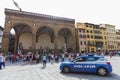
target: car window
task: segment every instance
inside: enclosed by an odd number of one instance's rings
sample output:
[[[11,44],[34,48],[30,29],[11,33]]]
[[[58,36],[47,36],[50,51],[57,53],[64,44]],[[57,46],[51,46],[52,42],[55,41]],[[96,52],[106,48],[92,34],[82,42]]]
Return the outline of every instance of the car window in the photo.
[[[93,57],[89,57],[88,56],[87,61],[95,61],[97,60]]]
[[[86,61],[86,58],[84,57],[79,57],[81,58],[77,58],[76,61],[77,62],[82,62]]]
[[[103,58],[99,58],[100,61],[107,61],[107,59]]]
[[[101,57],[95,57],[95,61],[96,61]]]

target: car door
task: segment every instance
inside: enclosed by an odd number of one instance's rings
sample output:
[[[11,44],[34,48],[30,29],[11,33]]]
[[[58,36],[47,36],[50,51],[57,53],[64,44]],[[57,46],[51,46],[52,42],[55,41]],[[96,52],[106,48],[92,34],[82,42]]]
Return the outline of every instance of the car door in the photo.
[[[73,71],[78,72],[85,72],[85,67],[84,67],[86,64],[86,57],[81,57],[77,58],[74,62],[73,69]]]
[[[96,59],[95,57],[87,57],[86,60],[86,65],[85,69],[86,67],[85,71],[88,72],[94,72],[92,73],[96,72],[96,66],[97,68]]]

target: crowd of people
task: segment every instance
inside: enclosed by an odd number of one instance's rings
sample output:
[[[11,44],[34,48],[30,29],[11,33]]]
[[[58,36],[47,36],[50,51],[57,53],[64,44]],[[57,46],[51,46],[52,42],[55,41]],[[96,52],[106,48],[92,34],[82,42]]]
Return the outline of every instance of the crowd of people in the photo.
[[[32,63],[37,63],[41,62],[44,55],[46,56],[46,58],[49,62],[53,60],[53,57],[57,63],[58,61],[58,59],[59,55],[51,53],[47,54],[47,53],[42,54],[44,53],[40,54],[36,53],[37,54],[30,52],[26,53],[28,54],[8,54],[7,59],[8,61],[14,63],[20,61],[26,62],[25,61]]]
[[[64,61],[66,56],[68,59],[69,60],[73,60],[77,57],[81,55],[91,54],[104,55],[104,54],[99,52],[95,53],[96,52],[86,53],[63,53],[59,54],[49,53],[51,52],[47,53],[40,53],[42,54],[38,53],[33,53],[29,51],[30,52],[28,52],[25,54],[21,54],[9,53],[6,57],[2,52],[0,55],[0,69],[2,69],[2,65],[4,69],[5,67],[5,61],[12,62],[10,63],[23,62],[28,62],[30,64],[37,64],[41,62],[42,64],[43,62],[43,67],[45,68],[46,67],[46,63],[49,62],[52,64],[55,62]],[[108,51],[110,52],[106,52],[105,55],[108,55],[109,53],[111,59],[113,55],[115,55],[116,52],[114,51]]]
[[[30,64],[34,64],[43,63],[43,67],[46,67],[46,63],[49,62],[52,64],[55,62],[59,62],[61,57],[61,55],[56,54],[52,53],[35,53],[28,51],[30,52],[28,52],[25,54],[20,54],[16,53],[18,54],[14,53],[9,53],[7,56],[3,56],[3,53],[1,54],[0,55],[0,61],[1,63],[0,64],[2,67],[3,63],[1,62],[5,61],[4,62],[6,61],[9,62],[13,64],[17,62],[26,62]],[[65,56],[62,55],[62,59],[65,59],[63,57]],[[4,57],[4,61],[3,58],[3,57]]]

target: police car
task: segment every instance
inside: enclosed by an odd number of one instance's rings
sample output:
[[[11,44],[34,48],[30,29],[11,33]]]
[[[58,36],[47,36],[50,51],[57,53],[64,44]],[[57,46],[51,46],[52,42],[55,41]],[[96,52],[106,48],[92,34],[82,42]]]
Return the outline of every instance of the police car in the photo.
[[[107,74],[112,72],[112,67],[109,61],[104,58],[103,56],[93,55],[83,55],[85,56],[80,56],[75,59],[71,61],[69,61],[61,62],[60,66],[60,70],[65,73],[74,72],[82,72],[93,73],[97,73],[99,75],[104,76],[109,75]]]

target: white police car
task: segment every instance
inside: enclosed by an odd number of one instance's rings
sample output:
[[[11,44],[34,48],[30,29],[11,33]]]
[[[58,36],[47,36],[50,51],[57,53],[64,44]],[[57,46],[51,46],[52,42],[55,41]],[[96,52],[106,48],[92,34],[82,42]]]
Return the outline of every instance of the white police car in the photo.
[[[112,72],[112,67],[109,61],[106,60],[103,56],[93,55],[83,55],[85,56],[80,56],[73,60],[74,61],[69,61],[61,62],[60,66],[60,70],[65,73],[68,73],[72,71],[75,72],[82,72],[93,73],[97,73],[99,75],[103,76],[107,75],[107,74]]]

